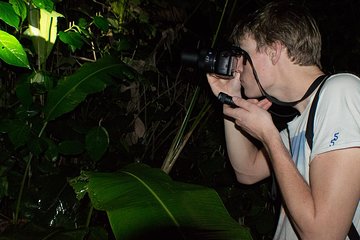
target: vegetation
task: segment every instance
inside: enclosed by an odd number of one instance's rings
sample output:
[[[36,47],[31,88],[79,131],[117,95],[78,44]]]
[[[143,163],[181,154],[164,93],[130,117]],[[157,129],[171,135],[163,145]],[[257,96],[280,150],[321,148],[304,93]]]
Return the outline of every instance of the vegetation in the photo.
[[[141,239],[154,237],[160,239],[271,239],[276,221],[276,205],[270,198],[271,179],[253,186],[244,186],[237,183],[226,156],[222,126],[221,107],[211,95],[203,73],[182,66],[179,55],[184,48],[219,46],[228,35],[240,9],[244,13],[262,5],[265,1],[203,1],[95,0],[62,1],[44,0],[2,0],[0,4],[0,203],[0,239]],[[327,69],[358,71],[358,66],[343,59],[356,59],[360,52],[356,48],[346,49],[344,42],[356,44],[359,30],[351,28],[351,34],[323,17],[318,17],[325,34],[324,56],[329,58],[324,64]],[[339,9],[339,3],[327,3],[328,12]],[[322,8],[322,2],[310,3],[315,12]],[[342,22],[353,22],[347,19],[354,15],[344,13]],[[341,2],[341,6],[356,4],[349,0]],[[340,40],[336,31],[342,31]],[[281,119],[280,128],[287,119]],[[289,109],[274,109],[285,112]]]

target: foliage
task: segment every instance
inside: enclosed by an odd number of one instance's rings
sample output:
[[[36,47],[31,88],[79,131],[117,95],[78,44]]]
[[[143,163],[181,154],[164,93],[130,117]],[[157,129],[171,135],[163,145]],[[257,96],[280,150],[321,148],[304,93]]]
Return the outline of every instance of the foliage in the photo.
[[[169,36],[163,35],[156,47],[152,48],[159,34],[144,8],[150,6],[147,1],[115,1],[95,2],[85,7],[86,2],[65,1],[58,5],[50,0],[1,2],[1,48],[0,55],[3,72],[1,98],[1,166],[0,177],[1,193],[0,198],[2,239],[109,239],[125,233],[122,225],[114,225],[113,217],[124,216],[108,211],[109,219],[102,213],[109,208],[100,207],[91,195],[78,200],[67,180],[78,176],[84,169],[92,177],[91,171],[109,172],[119,169],[132,162],[142,162],[159,168],[170,146],[168,143],[180,125],[186,130],[188,124],[192,124],[187,140],[182,140],[178,133],[182,148],[170,160],[178,157],[181,150],[209,108],[208,102],[196,119],[191,119],[193,109],[199,111],[195,106],[199,93],[195,94],[196,85],[171,76],[176,69],[162,69],[158,54],[171,54],[170,49],[183,29],[163,29]],[[185,228],[195,228],[198,220],[225,222],[219,230],[226,228],[226,221],[231,227],[228,232],[250,238],[246,230],[241,228],[228,214],[216,193],[208,188],[172,182],[163,175],[162,180],[170,186],[184,186],[189,199],[195,202],[205,198],[210,203],[215,202],[219,209],[219,217],[211,215],[207,217],[191,216],[192,211],[182,216],[182,226],[192,217],[196,218]],[[172,199],[172,195],[166,195],[177,188],[163,190],[163,202]],[[146,168],[142,175],[149,174],[149,182],[159,178]],[[186,202],[188,206],[200,212],[201,208],[194,203]],[[144,204],[144,199],[136,197],[135,187],[133,197]],[[97,191],[104,190],[106,186],[98,185]],[[218,238],[215,232],[208,237]],[[123,202],[130,203],[128,198],[123,198]],[[191,100],[193,107],[187,107]],[[90,177],[92,185],[96,180]]]
[[[226,37],[237,15],[235,9],[239,9],[244,13],[265,1],[195,1],[101,0],[58,1],[48,0],[1,0],[0,5],[0,226],[1,239],[114,239],[121,227],[113,224],[125,215],[113,213],[119,210],[113,208],[112,203],[101,205],[97,192],[107,191],[116,200],[126,188],[117,181],[124,181],[131,185],[136,185],[136,181],[124,178],[124,172],[134,163],[152,166],[133,170],[138,179],[146,179],[146,184],[162,179],[155,186],[167,183],[170,188],[160,190],[164,202],[172,200],[174,190],[177,198],[183,194],[190,194],[186,207],[200,211],[213,202],[219,209],[219,215],[205,216],[208,221],[227,222],[232,229],[248,238],[247,230],[240,225],[250,227],[253,239],[271,239],[276,220],[275,209],[269,195],[271,182],[267,180],[254,186],[243,186],[236,182],[225,152],[220,105],[210,98],[204,74],[182,68],[179,59],[179,52],[185,47],[206,47],[221,43]],[[144,191],[139,191],[118,200],[125,204],[135,202],[147,205]],[[78,200],[73,188],[75,179],[79,183],[83,182],[87,194]],[[331,48],[335,56],[342,56],[341,48]],[[333,69],[337,66],[333,58],[325,64]],[[188,228],[200,228],[193,220]],[[322,3],[314,3],[312,8],[319,9]],[[191,189],[186,191],[179,191],[178,186]],[[186,217],[190,217],[198,211],[191,211]],[[355,57],[358,52],[355,48],[352,53]],[[164,176],[160,168],[170,175]],[[338,9],[336,3],[332,3],[333,8]],[[329,48],[325,48],[325,54],[329,53]],[[204,220],[197,216],[194,220]],[[231,217],[240,223],[232,222]],[[130,189],[142,189],[138,186]],[[216,238],[215,233],[209,237]]]
[[[135,163],[126,167],[115,173],[104,173],[84,172],[76,179],[72,180],[72,184],[81,199],[87,191],[89,193],[91,201],[97,209],[106,210],[113,230],[117,239],[141,239],[155,237],[163,239],[251,239],[250,233],[242,230],[237,222],[229,216],[222,202],[215,191],[202,186],[172,181],[170,177],[158,168],[150,168],[145,165]]]

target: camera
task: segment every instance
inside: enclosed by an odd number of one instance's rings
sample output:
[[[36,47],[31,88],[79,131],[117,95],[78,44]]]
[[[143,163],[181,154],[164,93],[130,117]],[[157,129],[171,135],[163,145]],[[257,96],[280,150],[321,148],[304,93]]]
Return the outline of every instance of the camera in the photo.
[[[233,78],[237,65],[238,57],[243,55],[243,49],[233,46],[228,48],[222,49],[216,49],[212,48],[204,49],[183,51],[181,54],[181,59],[184,64],[195,67],[207,73],[212,73],[217,75],[221,78],[225,78],[226,79]]]

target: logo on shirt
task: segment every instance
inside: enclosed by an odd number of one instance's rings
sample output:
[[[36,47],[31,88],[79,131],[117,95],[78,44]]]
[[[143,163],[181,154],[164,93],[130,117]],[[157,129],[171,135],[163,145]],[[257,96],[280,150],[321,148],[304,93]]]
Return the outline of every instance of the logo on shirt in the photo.
[[[335,132],[337,133],[334,133],[333,138],[330,142],[330,145],[328,146],[334,146],[336,141],[338,140],[339,136],[339,132]]]

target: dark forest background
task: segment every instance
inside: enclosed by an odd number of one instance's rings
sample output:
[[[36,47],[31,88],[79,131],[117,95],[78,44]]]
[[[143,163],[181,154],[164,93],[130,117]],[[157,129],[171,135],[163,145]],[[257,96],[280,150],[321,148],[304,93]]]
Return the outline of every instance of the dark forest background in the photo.
[[[34,1],[26,0],[21,4],[14,1],[1,1],[0,12],[1,47],[8,50],[9,55],[1,54],[0,69],[0,239],[115,239],[116,233],[106,214],[107,209],[98,209],[88,196],[77,197],[81,191],[77,188],[83,172],[108,173],[118,172],[131,163],[142,164],[165,171],[174,181],[204,186],[215,190],[232,219],[249,230],[253,239],[271,239],[276,225],[278,204],[271,196],[272,178],[251,186],[238,184],[227,158],[223,131],[222,108],[210,91],[204,73],[193,67],[183,65],[180,56],[184,49],[219,47],[224,45],[237,20],[269,2],[265,0],[137,0],[38,0]],[[342,72],[360,73],[360,29],[359,24],[360,0],[301,0],[309,8],[318,22],[323,38],[322,62],[324,70],[331,73]],[[31,14],[33,9],[62,14],[57,19],[56,41],[50,44],[40,38],[27,34],[25,30],[32,24],[46,24]],[[26,54],[26,64],[7,60],[18,54],[5,40],[10,34],[16,38]],[[274,106],[273,111],[290,117],[273,116],[280,130],[295,112],[290,109]],[[28,10],[7,11],[11,4]],[[122,203],[136,199],[131,197],[126,200],[116,200]],[[114,64],[119,67],[104,70]],[[43,49],[50,49],[47,54],[42,53]],[[91,186],[87,185],[85,191],[90,191]]]

